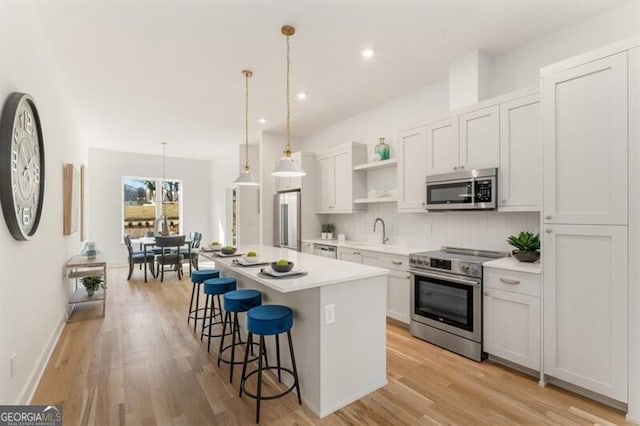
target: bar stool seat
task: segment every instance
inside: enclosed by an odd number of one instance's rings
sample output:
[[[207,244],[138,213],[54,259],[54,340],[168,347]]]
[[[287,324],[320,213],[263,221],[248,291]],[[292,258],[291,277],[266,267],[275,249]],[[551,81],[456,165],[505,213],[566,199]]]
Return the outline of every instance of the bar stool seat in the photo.
[[[241,379],[239,397],[244,393],[250,397],[256,399],[256,423],[259,423],[260,409],[261,400],[267,400],[279,398],[286,395],[295,388],[297,393],[299,404],[301,404],[301,396],[291,334],[291,329],[293,325],[293,312],[289,307],[280,305],[262,305],[250,309],[247,313],[247,324],[248,334]],[[277,394],[268,396],[262,396],[262,374],[263,370],[277,370],[278,379],[281,383],[281,372],[284,371],[290,374],[294,380],[292,385],[285,390]],[[263,367],[262,362],[263,354],[266,360],[265,336],[275,335],[276,344],[277,366]],[[279,334],[287,333],[292,369],[282,367],[280,361],[280,355]],[[260,336],[259,343],[258,368],[247,374],[247,364],[252,361],[248,359],[249,347],[253,345],[253,334]],[[258,374],[256,394],[250,393],[246,388],[247,379],[254,374]]]
[[[218,278],[212,278],[208,279],[203,282],[205,296],[206,296],[202,329],[201,332],[201,342],[205,334],[208,338],[207,350],[210,351],[211,337],[221,337],[222,333],[214,334],[213,329],[215,325],[223,325],[222,306],[220,300],[220,296],[232,291],[236,291],[236,279],[232,277],[222,277]],[[207,318],[207,310],[209,310],[209,314]],[[217,309],[215,302],[217,298]],[[216,322],[216,317],[220,318]]]
[[[191,298],[188,315],[188,324],[192,318],[194,321],[194,332],[196,331],[199,313],[200,311],[204,311],[206,308],[200,308],[199,305],[200,285],[208,279],[219,278],[220,272],[215,269],[204,269],[192,272],[191,280],[193,285],[192,289]],[[194,295],[196,300],[195,307],[194,306]],[[204,324],[204,316],[203,318],[203,326]]]
[[[223,295],[225,314],[223,324],[223,329],[219,347],[217,365],[219,366],[221,361],[230,364],[230,381],[232,383],[234,367],[236,365],[242,364],[242,361],[235,361],[235,352],[236,346],[240,346],[244,344],[241,339],[238,320],[238,313],[242,312],[246,312],[252,308],[262,305],[262,295],[259,291],[251,289],[242,289],[228,292]],[[224,345],[227,324],[231,326],[232,343],[226,346]],[[231,348],[231,355],[229,359],[223,358],[223,354]],[[253,356],[253,345],[247,345],[245,350],[251,351]],[[257,357],[253,357],[250,361],[257,359]],[[237,335],[238,341],[235,340]],[[265,363],[266,361],[266,353],[265,355]],[[247,353],[244,357],[247,358]]]

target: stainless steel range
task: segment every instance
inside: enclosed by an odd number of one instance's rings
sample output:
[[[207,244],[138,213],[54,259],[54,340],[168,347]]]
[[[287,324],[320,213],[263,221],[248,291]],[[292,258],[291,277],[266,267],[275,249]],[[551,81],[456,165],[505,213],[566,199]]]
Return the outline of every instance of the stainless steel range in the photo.
[[[504,252],[481,251],[443,246],[441,250],[416,253],[410,254],[411,292],[411,315],[410,330],[412,335],[477,361],[482,361],[482,265],[485,261],[507,256]]]

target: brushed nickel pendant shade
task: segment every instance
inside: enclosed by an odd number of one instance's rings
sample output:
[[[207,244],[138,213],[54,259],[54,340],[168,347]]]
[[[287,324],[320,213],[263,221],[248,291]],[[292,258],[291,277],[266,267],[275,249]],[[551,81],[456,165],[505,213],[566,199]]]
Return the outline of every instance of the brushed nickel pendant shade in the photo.
[[[287,111],[286,132],[287,144],[283,153],[283,157],[278,160],[274,169],[271,173],[272,176],[281,177],[297,177],[307,175],[304,171],[296,165],[292,156],[292,151],[290,143],[291,116],[290,99],[290,38],[295,32],[295,28],[288,25],[286,25],[281,28],[281,33],[286,37],[286,107]]]
[[[248,80],[254,74],[248,70],[244,70],[241,72],[245,78],[245,163],[244,168],[233,183],[237,186],[254,186],[259,185],[250,170],[248,154],[249,156],[248,135],[248,116],[249,94]]]

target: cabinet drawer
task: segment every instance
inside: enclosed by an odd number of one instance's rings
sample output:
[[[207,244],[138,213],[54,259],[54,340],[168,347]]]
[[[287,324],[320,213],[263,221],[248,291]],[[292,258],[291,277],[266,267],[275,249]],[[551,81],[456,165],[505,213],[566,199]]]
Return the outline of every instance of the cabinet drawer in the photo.
[[[540,275],[529,273],[495,268],[485,267],[483,284],[485,288],[491,288],[539,297],[540,295]]]
[[[379,258],[380,262],[379,266],[385,268],[392,270],[403,271],[407,271],[409,268],[409,261],[407,256],[379,255],[381,256]]]

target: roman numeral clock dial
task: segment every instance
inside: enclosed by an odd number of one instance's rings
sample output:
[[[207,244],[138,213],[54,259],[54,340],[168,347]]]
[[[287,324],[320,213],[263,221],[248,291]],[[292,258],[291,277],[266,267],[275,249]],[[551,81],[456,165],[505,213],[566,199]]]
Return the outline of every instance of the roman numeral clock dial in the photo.
[[[36,233],[42,213],[44,190],[44,151],[41,125],[34,100],[28,94],[15,92],[6,99],[0,120],[0,199],[6,224],[12,236],[17,240],[28,240]]]

